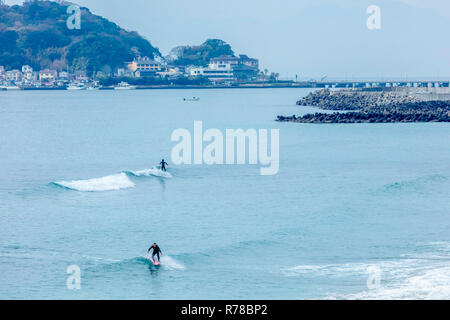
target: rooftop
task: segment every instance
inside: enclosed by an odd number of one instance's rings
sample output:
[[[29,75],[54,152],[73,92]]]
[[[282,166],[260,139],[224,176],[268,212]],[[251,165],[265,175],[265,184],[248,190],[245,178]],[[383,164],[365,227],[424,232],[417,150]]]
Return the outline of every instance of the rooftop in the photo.
[[[133,63],[134,62],[136,62],[138,64],[159,64],[159,62],[153,60],[147,57],[141,57],[134,59]]]
[[[211,58],[211,62],[224,61],[237,61],[240,59],[236,57],[231,55],[222,55],[214,58]]]

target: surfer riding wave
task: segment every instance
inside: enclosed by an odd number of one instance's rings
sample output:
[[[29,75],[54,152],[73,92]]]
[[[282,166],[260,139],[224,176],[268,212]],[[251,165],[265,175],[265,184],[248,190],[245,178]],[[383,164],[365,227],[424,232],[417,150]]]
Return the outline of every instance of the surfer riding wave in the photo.
[[[160,164],[161,166],[161,170],[165,172],[167,171],[166,169],[166,165],[168,165],[168,164],[163,158]]]
[[[162,251],[159,246],[155,243],[148,249],[147,253],[150,253],[151,250],[153,250],[152,256],[152,260],[155,261],[154,257],[157,256],[158,262],[160,262],[160,253],[162,256]]]

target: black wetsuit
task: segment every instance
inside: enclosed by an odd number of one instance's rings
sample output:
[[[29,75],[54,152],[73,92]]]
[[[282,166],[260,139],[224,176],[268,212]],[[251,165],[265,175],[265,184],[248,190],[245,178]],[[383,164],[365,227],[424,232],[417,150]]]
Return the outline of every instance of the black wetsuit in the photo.
[[[162,171],[166,171],[166,166],[167,162],[163,161],[159,164],[161,164],[161,169]]]
[[[154,246],[151,246],[148,250],[149,253],[153,248],[152,258],[154,261],[154,256],[156,255],[158,259],[159,262],[160,260],[160,253],[162,253],[162,252],[158,245]]]

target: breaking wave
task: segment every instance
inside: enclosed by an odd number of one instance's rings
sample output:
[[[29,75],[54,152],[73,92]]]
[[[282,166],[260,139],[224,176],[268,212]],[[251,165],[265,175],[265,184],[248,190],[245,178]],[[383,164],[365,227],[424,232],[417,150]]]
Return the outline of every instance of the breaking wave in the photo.
[[[60,187],[72,190],[88,192],[103,191],[115,191],[134,187],[135,183],[129,179],[132,177],[156,177],[168,179],[174,177],[168,172],[163,171],[156,167],[152,167],[154,168],[135,171],[124,171],[118,174],[109,175],[104,177],[84,180],[61,181],[57,182],[53,182],[50,184]]]
[[[87,270],[91,271],[100,272],[134,272],[137,270],[142,270],[141,266],[146,266],[150,267],[154,269],[155,268],[150,260],[149,256],[144,255],[120,260],[104,259],[100,259],[96,258],[93,260],[89,259],[91,263],[88,265]],[[161,264],[158,268],[161,270],[172,271],[181,271],[186,269],[184,265],[169,256],[161,256]]]
[[[125,171],[126,174],[137,177],[147,177],[151,176],[165,178],[172,178],[172,176],[170,173],[163,171],[158,168],[154,167],[155,168],[141,170],[137,171]]]
[[[341,295],[332,295],[327,298],[332,299],[370,300],[446,300],[450,298],[450,264],[445,266],[430,268],[423,267],[418,270],[410,271],[406,270],[408,274],[386,285],[381,285],[379,289],[363,291],[355,294]]]
[[[53,182],[54,185],[73,190],[80,191],[88,192],[103,191],[115,191],[134,187],[135,185],[124,172],[119,174],[111,175],[99,178],[90,179],[86,180],[77,180],[67,181]]]
[[[395,299],[393,300],[412,299],[429,300],[446,299],[450,299],[450,250],[448,243],[432,243],[427,245],[428,249],[432,248],[434,250],[420,254],[408,254],[395,259],[379,261],[372,263],[351,263],[320,265],[301,265],[289,268],[282,269],[283,275],[287,277],[297,277],[309,275],[330,278],[341,278],[368,279],[373,270],[380,270],[380,285],[376,288],[367,289],[354,293],[332,293],[327,295],[326,299],[374,300]]]
[[[163,269],[172,270],[184,270],[185,268],[185,266],[171,257],[166,255],[163,255],[161,258],[161,266]],[[151,257],[149,256],[151,255],[147,255],[145,258],[146,260],[150,262]]]

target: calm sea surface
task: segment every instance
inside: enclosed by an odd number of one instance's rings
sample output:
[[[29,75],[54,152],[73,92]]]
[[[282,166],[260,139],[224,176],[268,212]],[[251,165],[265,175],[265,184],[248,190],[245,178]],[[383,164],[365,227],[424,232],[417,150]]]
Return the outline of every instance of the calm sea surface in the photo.
[[[315,109],[297,107],[294,102],[310,91],[302,89],[228,89],[224,90],[174,90],[71,92],[0,92],[0,299],[82,299],[169,299],[201,298],[205,299],[400,298],[450,298],[450,123],[409,124],[333,124],[327,125],[276,123],[275,116],[298,114]],[[255,165],[175,166],[169,162],[174,143],[170,140],[173,130],[180,128],[193,129],[193,120],[202,120],[204,128],[233,129],[280,128],[280,170],[276,176],[261,176]],[[156,240],[165,254],[159,269],[146,260],[146,249]],[[81,290],[68,290],[66,268],[75,264],[81,269]],[[163,158],[168,159],[171,178],[154,176],[151,169]],[[183,97],[201,97],[200,102],[184,102]]]

